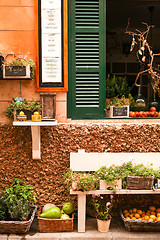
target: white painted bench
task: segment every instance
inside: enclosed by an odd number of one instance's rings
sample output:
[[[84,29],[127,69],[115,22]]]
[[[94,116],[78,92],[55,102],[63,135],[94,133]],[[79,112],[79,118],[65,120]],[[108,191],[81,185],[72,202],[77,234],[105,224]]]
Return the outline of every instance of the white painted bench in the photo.
[[[117,165],[121,165],[125,162],[132,161],[132,163],[138,164],[142,163],[146,166],[151,167],[153,167],[153,169],[158,169],[160,166],[160,154],[159,152],[153,153],[154,152],[144,153],[131,152],[129,153],[96,153],[98,152],[92,153],[88,153],[83,150],[79,150],[78,153],[70,153],[70,168],[74,171],[94,171],[98,170],[101,166],[105,166],[109,167],[114,164]],[[114,190],[98,190],[83,192],[70,190],[70,194],[76,194],[78,197],[78,232],[85,232],[86,207],[86,195],[89,194],[112,194]],[[152,191],[154,190],[118,190],[117,189],[116,194],[160,194],[160,190]]]

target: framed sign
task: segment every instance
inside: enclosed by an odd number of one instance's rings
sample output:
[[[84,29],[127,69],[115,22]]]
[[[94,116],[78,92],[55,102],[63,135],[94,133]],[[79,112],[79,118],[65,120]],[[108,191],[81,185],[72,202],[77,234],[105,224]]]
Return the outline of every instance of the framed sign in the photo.
[[[36,36],[37,42],[36,46],[37,66],[36,77],[37,75],[37,85],[36,90],[41,92],[66,91],[68,90],[68,63],[67,32],[67,0],[35,0],[35,8],[36,30]]]

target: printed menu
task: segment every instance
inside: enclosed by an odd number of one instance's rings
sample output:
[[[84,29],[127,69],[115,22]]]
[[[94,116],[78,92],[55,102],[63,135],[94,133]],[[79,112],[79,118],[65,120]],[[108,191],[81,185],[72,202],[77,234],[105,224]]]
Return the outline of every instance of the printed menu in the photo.
[[[62,29],[61,24],[62,26],[61,13],[61,0],[41,0],[41,37],[42,59],[42,83],[61,83],[62,81]]]

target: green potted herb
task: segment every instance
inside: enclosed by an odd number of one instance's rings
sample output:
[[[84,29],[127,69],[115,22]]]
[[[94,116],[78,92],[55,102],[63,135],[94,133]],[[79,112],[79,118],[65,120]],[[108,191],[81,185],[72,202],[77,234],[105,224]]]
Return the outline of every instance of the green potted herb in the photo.
[[[130,175],[127,176],[126,181],[126,187],[129,189],[135,189],[151,190],[153,187],[154,182],[154,178],[155,172],[153,168],[146,167],[142,164],[138,164],[138,165],[133,166],[132,171],[131,170]]]
[[[34,206],[36,204],[36,200],[35,195],[33,192],[33,187],[29,185],[25,185],[23,181],[17,178],[15,178],[13,182],[10,186],[10,187],[5,189],[3,192],[1,190],[0,199],[0,213],[1,217],[0,224],[0,233],[23,233],[27,232],[30,228],[31,224],[33,221],[37,208],[38,207]]]
[[[116,189],[118,190],[122,189],[122,175],[121,166],[117,166],[113,165],[112,166],[108,168],[105,166],[103,166],[95,172],[95,177],[96,175],[99,180],[100,190],[112,189]]]
[[[97,179],[94,175],[95,174],[90,173],[76,172],[72,171],[72,169],[68,169],[67,173],[65,174],[64,179],[66,186],[69,189],[71,189],[75,191],[87,191],[96,189],[98,184]]]
[[[129,117],[129,107],[130,103],[129,99],[126,99],[123,95],[121,98],[115,97],[108,100],[107,98],[106,103],[106,107],[105,112],[106,110],[106,116],[109,117],[113,118],[118,117]]]
[[[40,102],[35,100],[29,101],[28,102],[25,98],[24,100],[20,97],[19,99],[18,97],[14,99],[14,97],[8,104],[8,106],[6,110],[6,115],[8,118],[16,120],[16,115],[18,115],[20,111],[23,111],[27,117],[28,120],[31,120],[31,116],[35,110],[36,111],[41,112],[41,104]]]

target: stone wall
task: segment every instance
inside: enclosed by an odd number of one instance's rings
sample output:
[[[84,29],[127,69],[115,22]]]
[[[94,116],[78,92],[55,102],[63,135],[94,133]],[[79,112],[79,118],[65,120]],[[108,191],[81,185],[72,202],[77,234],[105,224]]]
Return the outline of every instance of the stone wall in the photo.
[[[0,125],[0,188],[8,187],[15,177],[19,178],[25,181],[25,183],[34,186],[34,190],[37,195],[38,204],[43,204],[47,202],[54,202],[59,204],[69,199],[69,193],[65,188],[63,181],[63,176],[69,166],[70,160],[70,152],[76,152],[80,149],[85,149],[86,152],[160,152],[160,143],[159,139],[160,133],[160,125],[152,124],[154,125],[142,125],[138,124],[130,125],[125,124],[120,126],[103,124],[60,124],[53,127],[41,127],[41,152],[42,156],[41,160],[32,160],[32,153],[31,132],[30,127],[14,127],[11,125]],[[124,200],[124,195],[122,199]]]

